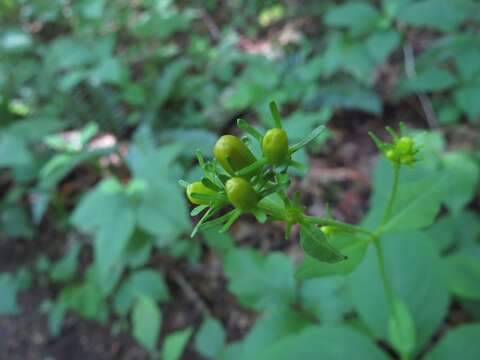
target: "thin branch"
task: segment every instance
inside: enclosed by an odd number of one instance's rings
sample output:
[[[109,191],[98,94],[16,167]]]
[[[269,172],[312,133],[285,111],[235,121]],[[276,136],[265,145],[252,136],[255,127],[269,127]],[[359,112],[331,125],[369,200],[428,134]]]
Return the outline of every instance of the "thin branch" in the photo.
[[[180,288],[184,293],[189,300],[193,302],[200,312],[206,317],[211,317],[211,312],[206,304],[200,296],[184,277],[181,273],[173,269],[171,272],[173,278]]]
[[[212,18],[204,8],[203,8],[201,9],[200,10],[201,16],[212,38],[215,42],[220,42],[221,38],[221,33],[218,27]]]

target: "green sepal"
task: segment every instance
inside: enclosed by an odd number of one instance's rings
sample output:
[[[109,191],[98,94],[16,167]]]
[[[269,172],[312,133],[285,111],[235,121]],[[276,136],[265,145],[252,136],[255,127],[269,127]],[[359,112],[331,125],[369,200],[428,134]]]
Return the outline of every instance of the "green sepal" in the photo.
[[[201,225],[201,229],[204,230],[208,229],[222,225],[230,220],[232,216],[236,216],[236,215],[239,211],[241,214],[241,211],[237,209],[233,209],[227,213],[213,220],[206,222]]]
[[[192,239],[195,236],[198,231],[208,219],[211,215],[212,216],[219,211],[221,207],[219,206],[215,207],[210,207],[208,210],[202,217],[196,225],[192,231],[191,235],[190,235]]]
[[[229,213],[230,214],[228,218],[228,219],[220,230],[219,232],[222,233],[228,231],[232,224],[242,215],[242,211],[238,209],[235,209],[235,210]]]
[[[308,136],[301,140],[300,141],[289,148],[289,153],[290,155],[294,153],[307,145],[315,139],[325,130],[325,126],[321,125],[320,125],[314,129]]]
[[[196,216],[206,209],[209,208],[209,205],[199,205],[192,209],[192,211],[190,213],[191,216]]]
[[[280,113],[278,109],[278,107],[275,101],[271,101],[269,104],[270,111],[275,124],[275,127],[281,129],[282,129],[282,125]]]
[[[199,164],[202,169],[205,167],[205,163],[206,163],[204,158],[203,155],[199,149],[197,149],[195,153],[196,153],[196,156]]]
[[[212,202],[225,201],[225,197],[224,196],[220,194],[212,195],[194,192],[191,194],[193,198],[200,200],[206,200]]]
[[[307,171],[308,169],[309,168],[305,165],[301,163],[294,160],[290,160],[288,163],[288,165],[297,169],[303,173]]]
[[[263,158],[243,168],[237,172],[236,173],[235,175],[238,176],[245,176],[251,173],[267,164],[267,159]]]
[[[390,127],[388,126],[384,128],[386,129],[386,130],[392,137],[394,141],[395,139],[395,141],[399,139],[399,138],[398,134]]]
[[[253,208],[252,212],[258,222],[263,224],[264,223],[267,221],[267,217],[266,213],[259,208],[258,207],[254,209]]]
[[[204,177],[201,181],[207,188],[217,191],[221,191],[224,189],[213,182],[213,181],[208,178]]]
[[[251,126],[248,122],[243,119],[237,119],[237,126],[241,129],[245,131],[251,135],[261,143],[263,136],[258,130]]]

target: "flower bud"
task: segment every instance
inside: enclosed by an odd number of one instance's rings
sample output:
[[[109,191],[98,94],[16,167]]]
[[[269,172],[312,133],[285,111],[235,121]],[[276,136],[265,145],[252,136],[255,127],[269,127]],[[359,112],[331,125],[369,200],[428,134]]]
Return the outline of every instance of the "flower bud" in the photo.
[[[278,166],[285,162],[288,156],[288,138],[286,132],[282,129],[276,128],[268,130],[262,140],[262,148],[264,156],[265,156],[270,164]]]
[[[412,152],[414,144],[414,143],[411,137],[408,137],[404,136],[399,139],[398,140],[395,145],[399,153],[403,155],[406,155]]]
[[[238,171],[247,166],[250,165],[256,161],[255,157],[245,144],[238,137],[231,135],[225,135],[220,137],[215,145],[213,152],[215,157],[222,167],[232,176]]]
[[[255,207],[258,202],[258,195],[255,191],[252,186],[248,181],[243,178],[239,177],[233,177],[227,181],[225,185],[227,197],[234,207],[241,210],[246,212],[251,210]]]
[[[195,193],[199,194],[210,195],[216,195],[215,191],[207,187],[200,181],[196,181],[188,185],[186,192],[188,198],[191,203],[197,205],[207,205],[211,202],[209,200],[196,198],[193,194]]]

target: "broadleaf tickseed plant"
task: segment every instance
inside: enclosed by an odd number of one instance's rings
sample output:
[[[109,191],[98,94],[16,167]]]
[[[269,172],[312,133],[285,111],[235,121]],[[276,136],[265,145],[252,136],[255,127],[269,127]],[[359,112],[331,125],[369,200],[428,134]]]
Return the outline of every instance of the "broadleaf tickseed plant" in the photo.
[[[206,161],[201,153],[197,151],[197,157],[204,174],[200,180],[190,184],[180,180],[181,185],[185,186],[188,198],[196,207],[191,211],[192,216],[203,214],[192,232],[192,237],[200,230],[219,226],[222,232],[227,231],[230,227],[242,214],[251,213],[262,223],[270,220],[285,221],[285,238],[289,237],[292,226],[298,224],[300,228],[300,246],[308,256],[322,262],[335,264],[349,259],[337,248],[332,240],[336,234],[350,234],[351,243],[361,241],[361,245],[371,243],[375,245],[380,274],[388,302],[390,315],[388,327],[390,341],[400,354],[402,359],[410,359],[415,345],[415,331],[408,307],[394,293],[386,275],[385,262],[380,237],[384,231],[384,226],[391,219],[397,193],[400,168],[405,165],[410,166],[419,160],[418,155],[420,148],[408,134],[404,124],[400,124],[400,130],[398,134],[388,127],[386,129],[394,140],[390,143],[382,141],[372,133],[369,133],[376,145],[393,167],[393,185],[380,224],[376,230],[372,230],[339,221],[330,217],[316,217],[307,215],[300,203],[300,196],[297,192],[291,200],[286,191],[290,183],[288,167],[303,167],[291,158],[292,154],[306,146],[324,130],[324,126],[319,126],[304,139],[296,144],[290,145],[288,141],[288,134],[283,130],[279,112],[275,102],[270,102],[270,110],[276,126],[263,134],[243,120],[238,120],[237,125],[261,145],[263,157],[257,159],[248,147],[249,138],[242,139],[231,135],[220,136],[213,150],[214,159]],[[217,216],[223,208],[232,208],[224,214]]]

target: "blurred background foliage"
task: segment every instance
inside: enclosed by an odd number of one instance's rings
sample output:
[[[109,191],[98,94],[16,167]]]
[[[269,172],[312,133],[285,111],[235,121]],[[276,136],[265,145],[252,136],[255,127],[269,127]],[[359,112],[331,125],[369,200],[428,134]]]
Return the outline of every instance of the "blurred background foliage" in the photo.
[[[368,184],[351,185],[364,175],[349,175],[359,164],[368,178],[374,150],[366,141],[366,131],[404,120],[411,126],[428,129],[424,144],[432,160],[425,166],[459,174],[439,221],[418,237],[430,237],[412,257],[419,273],[436,267],[448,269],[445,279],[432,271],[429,294],[411,300],[437,305],[413,310],[422,318],[419,353],[447,315],[455,326],[479,316],[480,287],[478,199],[480,90],[480,2],[476,0],[291,1],[51,0],[0,0],[0,323],[8,335],[0,351],[19,354],[17,358],[34,359],[53,354],[54,358],[145,358],[152,354],[167,359],[189,358],[253,359],[265,349],[273,349],[261,359],[289,353],[325,335],[339,333],[346,357],[355,357],[344,343],[357,344],[367,359],[386,356],[357,333],[341,328],[305,331],[293,346],[280,342],[314,322],[325,324],[351,323],[359,331],[381,339],[384,329],[362,294],[376,292],[369,288],[368,262],[351,278],[335,276],[302,281],[294,277],[298,246],[272,239],[268,231],[281,232],[277,226],[263,231],[247,219],[232,231],[241,244],[234,245],[232,236],[209,230],[196,239],[188,238],[192,227],[188,205],[177,182],[179,178],[194,179],[200,172],[193,159],[197,148],[209,155],[218,134],[230,130],[239,116],[247,119],[262,129],[272,125],[267,103],[275,99],[281,106],[290,140],[299,140],[319,124],[329,124],[331,130],[297,158],[319,176],[326,167],[341,167],[345,172],[331,172],[312,186],[312,176],[296,183],[313,213],[333,199],[334,215],[358,222],[368,206]],[[444,358],[456,341],[472,343],[479,335],[478,325],[469,325],[444,340],[431,358]],[[87,337],[93,325],[82,318],[104,323],[89,342],[112,344],[98,347],[76,343],[58,349],[47,339],[63,339],[72,331]],[[21,349],[15,317],[38,323],[30,331],[42,334],[40,340]],[[379,164],[375,173],[373,200],[388,177]],[[344,193],[356,197],[349,211],[337,206]],[[401,292],[421,286],[410,281],[418,273],[411,273],[409,280],[398,280]],[[409,242],[399,242],[388,251],[402,253]]]

